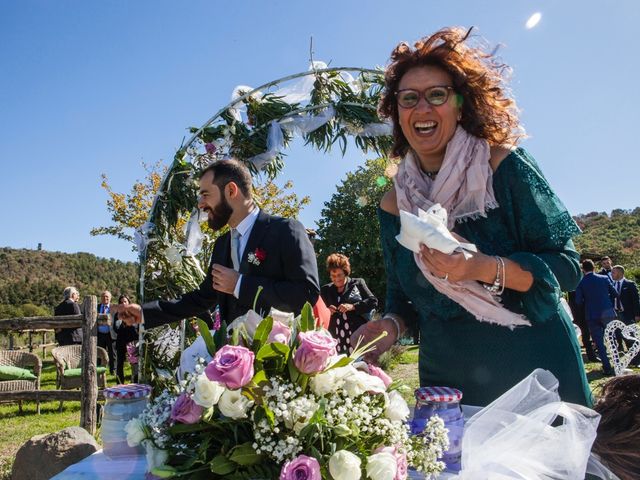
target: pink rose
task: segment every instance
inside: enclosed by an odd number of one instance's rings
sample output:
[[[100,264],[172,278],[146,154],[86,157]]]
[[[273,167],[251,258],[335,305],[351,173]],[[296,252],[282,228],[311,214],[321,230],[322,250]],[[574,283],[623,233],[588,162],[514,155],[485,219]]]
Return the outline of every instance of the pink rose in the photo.
[[[315,458],[301,455],[294,459],[285,463],[281,471],[279,480],[322,480],[320,469],[320,466],[318,462]]]
[[[205,149],[208,154],[212,154],[216,153],[217,149],[215,145],[212,143],[205,143]]]
[[[174,421],[186,424],[190,424],[197,423],[200,419],[203,411],[203,407],[195,403],[186,393],[182,393],[177,399],[172,408],[171,417]]]
[[[276,342],[285,344],[288,344],[291,336],[291,330],[289,327],[278,321],[274,321],[273,326],[268,338],[268,342]]]
[[[302,373],[309,374],[320,372],[327,367],[331,358],[337,354],[336,350],[337,340],[333,339],[327,331],[309,331],[299,333],[298,338],[300,344],[294,354],[294,362],[296,366]]]
[[[383,382],[387,389],[392,382],[392,378],[382,369],[374,365],[368,364],[369,374],[376,377],[380,378]]]
[[[393,480],[406,480],[408,477],[408,465],[406,451],[403,449],[397,447],[387,447],[381,446],[376,449],[374,453],[379,453],[384,452],[389,453],[395,457],[396,461],[397,468],[396,475]]]
[[[250,382],[254,374],[254,368],[253,364],[255,356],[251,350],[241,346],[236,346],[226,345],[217,351],[213,359],[207,366],[205,370],[205,374],[211,381],[215,381],[223,384],[229,389],[235,390],[244,386]]]

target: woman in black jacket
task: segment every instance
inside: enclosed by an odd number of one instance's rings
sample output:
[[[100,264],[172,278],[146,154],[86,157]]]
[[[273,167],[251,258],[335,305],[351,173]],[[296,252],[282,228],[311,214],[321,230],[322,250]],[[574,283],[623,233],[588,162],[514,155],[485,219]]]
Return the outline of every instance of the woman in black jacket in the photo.
[[[331,312],[331,318],[328,331],[338,340],[338,353],[349,354],[353,348],[350,342],[350,336],[354,331],[369,320],[369,315],[376,307],[378,302],[376,297],[371,292],[362,278],[350,278],[351,269],[348,257],[335,253],[329,256],[326,263],[331,282],[321,287],[321,297]]]

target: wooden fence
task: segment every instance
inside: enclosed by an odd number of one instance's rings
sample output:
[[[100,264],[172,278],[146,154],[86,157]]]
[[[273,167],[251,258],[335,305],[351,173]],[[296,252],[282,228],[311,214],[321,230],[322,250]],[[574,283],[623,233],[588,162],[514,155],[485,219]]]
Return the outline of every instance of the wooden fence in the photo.
[[[80,426],[86,429],[90,434],[95,435],[96,429],[96,406],[98,398],[97,373],[96,365],[97,359],[97,324],[107,324],[109,315],[97,315],[97,296],[86,296],[83,303],[83,314],[77,315],[42,317],[25,317],[0,320],[0,330],[9,332],[44,329],[75,328],[82,327],[83,338],[82,345],[82,357],[81,364],[82,384],[80,392],[76,390],[29,390],[6,392],[0,392],[0,400],[31,400],[35,401],[44,400],[81,400],[81,413]]]

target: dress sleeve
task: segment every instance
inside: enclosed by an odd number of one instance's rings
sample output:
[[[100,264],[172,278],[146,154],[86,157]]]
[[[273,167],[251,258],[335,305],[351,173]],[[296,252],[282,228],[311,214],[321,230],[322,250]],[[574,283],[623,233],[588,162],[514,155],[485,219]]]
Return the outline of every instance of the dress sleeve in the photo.
[[[396,314],[404,320],[406,327],[414,328],[417,320],[417,315],[402,287],[399,281],[396,268],[397,264],[396,257],[398,251],[399,245],[395,238],[399,230],[398,219],[392,215],[379,209],[381,243],[386,272],[387,282],[385,313],[391,313]]]
[[[354,303],[355,312],[360,315],[365,315],[367,314],[377,307],[378,301],[377,299],[370,290],[363,279],[356,279],[358,289],[359,289],[362,299],[361,301]]]
[[[519,294],[527,317],[533,321],[546,321],[557,312],[558,305],[562,291],[574,291],[582,276],[579,264],[580,257],[571,238],[582,233],[563,204],[550,187],[533,158],[523,151],[519,151],[513,166],[514,171],[509,176],[509,197],[512,204],[514,228],[518,237],[517,242],[519,250],[507,256],[533,275],[534,281],[530,289],[526,292]]]

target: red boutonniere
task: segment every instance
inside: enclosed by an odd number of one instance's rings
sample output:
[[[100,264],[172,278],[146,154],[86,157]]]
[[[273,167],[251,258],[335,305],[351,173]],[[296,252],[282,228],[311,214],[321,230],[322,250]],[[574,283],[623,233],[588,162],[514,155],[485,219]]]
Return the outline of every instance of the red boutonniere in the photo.
[[[257,266],[259,266],[266,258],[266,251],[260,248],[255,248],[257,249],[253,252],[249,253],[247,258],[248,262]]]

